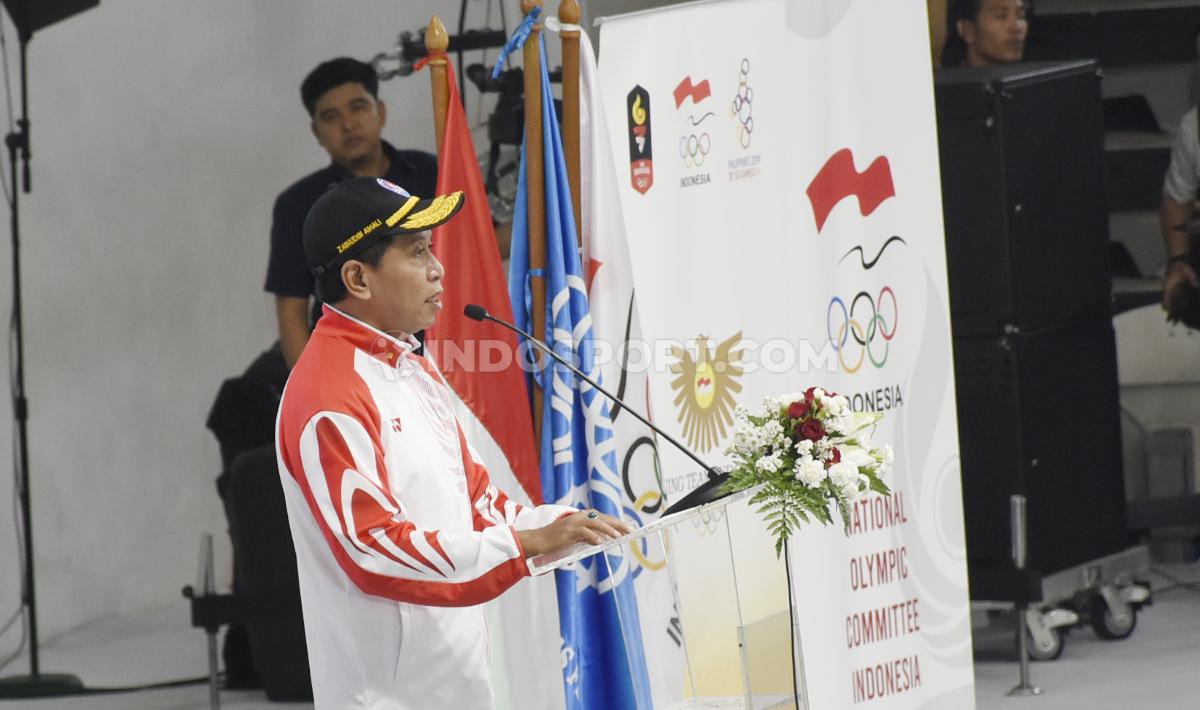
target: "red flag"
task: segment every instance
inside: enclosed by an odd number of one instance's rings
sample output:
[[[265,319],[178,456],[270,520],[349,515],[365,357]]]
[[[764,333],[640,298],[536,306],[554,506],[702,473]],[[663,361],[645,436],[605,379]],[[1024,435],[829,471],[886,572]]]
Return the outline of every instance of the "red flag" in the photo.
[[[807,192],[819,232],[823,229],[824,223],[836,204],[846,197],[854,196],[858,199],[860,215],[869,216],[882,202],[896,195],[889,162],[886,156],[877,157],[864,171],[857,170],[851,149],[843,148],[830,156],[807,188]]]
[[[433,230],[433,251],[447,270],[442,301],[444,307],[434,327],[426,330],[426,343],[450,385],[498,445],[515,478],[535,505],[542,503],[540,475],[536,459],[531,415],[524,375],[517,362],[517,339],[511,332],[494,324],[472,321],[463,315],[464,306],[477,303],[499,318],[512,322],[513,316],[485,189],[452,67],[447,67],[449,102],[443,143],[439,155],[437,194],[461,190],[466,193],[466,204],[454,219]],[[507,367],[494,366],[507,361]]]

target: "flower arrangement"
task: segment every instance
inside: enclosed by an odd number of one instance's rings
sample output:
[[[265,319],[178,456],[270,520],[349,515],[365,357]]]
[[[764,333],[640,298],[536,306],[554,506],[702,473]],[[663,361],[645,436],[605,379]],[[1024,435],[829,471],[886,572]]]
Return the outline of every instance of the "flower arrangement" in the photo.
[[[881,479],[891,467],[893,455],[890,445],[872,448],[870,435],[882,414],[853,412],[844,397],[813,387],[802,393],[765,398],[760,414],[753,414],[741,407],[737,408],[732,442],[726,450],[734,463],[724,490],[734,492],[764,483],[763,488],[750,499],[751,505],[757,505],[776,541],[777,557],[792,533],[813,517],[825,524],[833,522],[829,503],[836,503],[844,525],[848,528],[851,503],[871,491],[886,495],[891,491]]]

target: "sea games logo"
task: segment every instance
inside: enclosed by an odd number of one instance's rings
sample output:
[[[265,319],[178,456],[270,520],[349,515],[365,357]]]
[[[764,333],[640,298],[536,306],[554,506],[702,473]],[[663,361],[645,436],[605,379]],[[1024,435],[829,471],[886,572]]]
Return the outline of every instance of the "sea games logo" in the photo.
[[[876,289],[852,289],[849,293],[834,295],[827,306],[826,321],[828,342],[836,353],[840,372],[852,375],[862,371],[869,363],[871,369],[883,369],[888,361],[891,346],[897,337],[900,317],[899,299],[892,285],[886,284]],[[890,164],[886,156],[878,156],[863,170],[858,170],[851,149],[844,148],[833,153],[813,178],[806,191],[818,233],[823,232],[833,208],[847,198],[854,197],[857,201],[859,214],[865,218],[896,194]],[[873,270],[893,245],[906,246],[905,240],[897,235],[890,235],[877,246],[855,245],[843,254],[838,264],[864,275]],[[847,394],[855,411],[880,411],[903,405],[903,394],[898,384],[862,393]]]
[[[690,75],[684,77],[677,85],[672,93],[677,111],[685,111],[684,104],[690,101],[692,111],[685,114],[684,120],[686,125],[681,132],[679,144],[679,154],[685,168],[698,171],[704,164],[711,148],[711,139],[706,129],[701,126],[710,118],[715,116],[714,112],[707,109],[707,102],[711,97],[711,89],[707,78],[695,83]],[[687,187],[706,184],[712,181],[708,172],[696,172],[681,178],[680,187]]]
[[[736,131],[738,144],[742,149],[748,149],[750,145],[754,126],[754,120],[752,114],[753,90],[749,83],[750,63],[748,58],[742,58],[738,76],[738,89],[731,103],[730,114],[736,119],[738,126]]]
[[[647,91],[639,85],[633,88],[627,96],[627,119],[629,144],[631,184],[636,191],[644,195],[653,184],[653,166],[650,121],[650,99]]]
[[[737,90],[731,101],[729,114],[736,124],[735,133],[737,144],[744,152],[750,149],[754,128],[753,106],[754,92],[750,84],[750,58],[743,58],[739,64]],[[742,153],[728,160],[728,178],[730,182],[754,178],[760,174],[761,154],[748,154]]]

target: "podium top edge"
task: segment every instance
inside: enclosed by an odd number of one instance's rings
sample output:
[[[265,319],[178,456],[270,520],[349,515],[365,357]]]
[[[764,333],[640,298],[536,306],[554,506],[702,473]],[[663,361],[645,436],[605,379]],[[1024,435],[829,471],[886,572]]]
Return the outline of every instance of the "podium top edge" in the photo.
[[[620,547],[630,542],[641,539],[653,533],[699,516],[715,508],[723,508],[732,503],[749,498],[761,489],[761,485],[733,493],[720,499],[666,516],[660,518],[630,533],[598,545],[590,545],[578,544],[559,552],[530,558],[527,563],[531,576],[538,576],[556,570],[593,555]]]

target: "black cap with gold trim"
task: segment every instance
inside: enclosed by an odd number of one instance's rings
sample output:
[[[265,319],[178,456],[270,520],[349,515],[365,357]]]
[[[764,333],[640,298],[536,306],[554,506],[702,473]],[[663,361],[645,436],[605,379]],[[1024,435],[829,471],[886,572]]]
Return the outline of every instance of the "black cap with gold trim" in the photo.
[[[336,184],[317,200],[309,211],[303,226],[303,244],[306,259],[314,275],[319,276],[325,271],[349,259],[382,236],[420,232],[431,229],[449,220],[465,203],[465,194],[460,191],[427,199],[411,195],[403,188],[382,178],[354,177]]]

